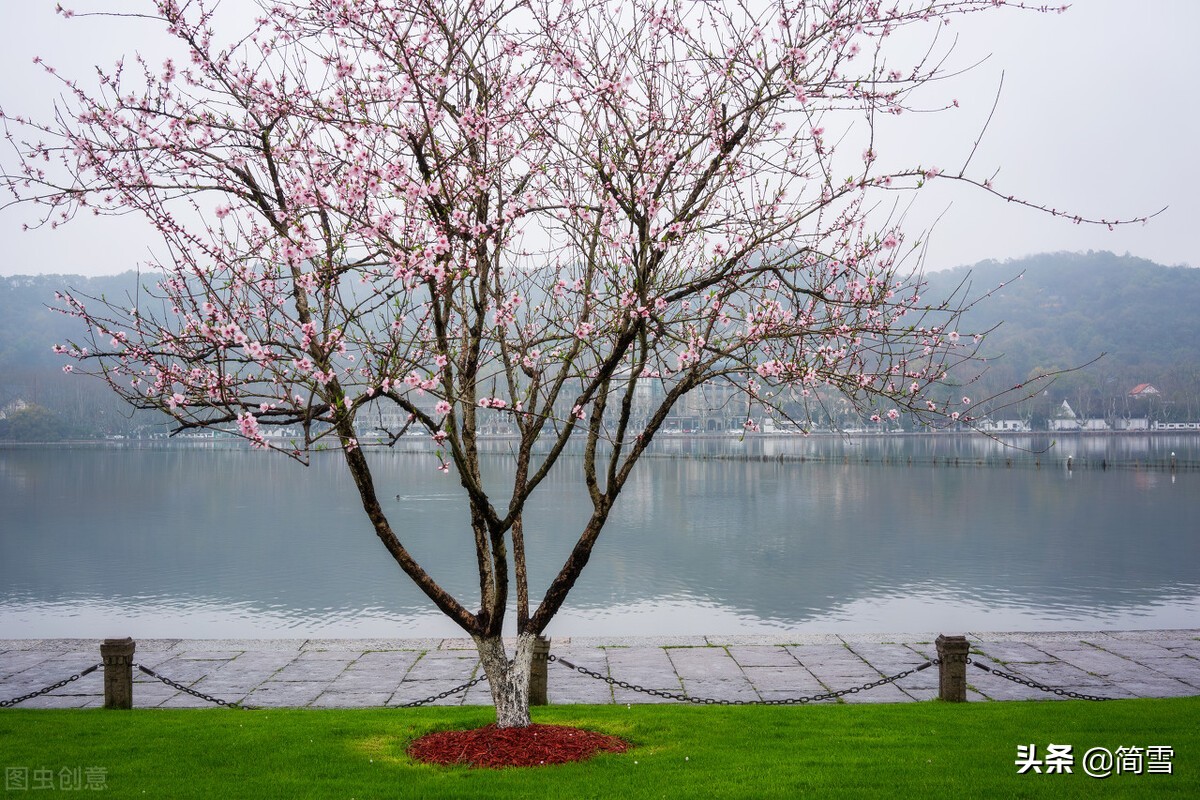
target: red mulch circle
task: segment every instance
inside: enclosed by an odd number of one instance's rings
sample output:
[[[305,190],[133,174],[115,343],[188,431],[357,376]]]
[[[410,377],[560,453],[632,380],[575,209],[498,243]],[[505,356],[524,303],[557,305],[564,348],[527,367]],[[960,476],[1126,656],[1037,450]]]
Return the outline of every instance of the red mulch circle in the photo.
[[[566,726],[535,724],[522,728],[501,728],[491,725],[478,729],[445,731],[428,734],[413,741],[406,751],[415,760],[427,763],[491,768],[539,766],[574,762],[585,760],[600,752],[625,752],[629,745],[617,737]]]

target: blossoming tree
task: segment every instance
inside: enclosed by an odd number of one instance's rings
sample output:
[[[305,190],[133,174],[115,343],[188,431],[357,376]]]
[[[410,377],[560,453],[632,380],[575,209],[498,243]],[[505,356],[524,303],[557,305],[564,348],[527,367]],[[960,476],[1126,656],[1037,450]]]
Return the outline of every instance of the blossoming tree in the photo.
[[[998,5],[991,0],[684,2],[676,0],[260,0],[260,18],[234,36],[210,0],[156,0],[152,14],[181,52],[177,61],[120,63],[89,88],[67,78],[54,119],[40,121],[1,111],[15,159],[3,172],[14,202],[39,204],[42,223],[59,224],[81,213],[140,213],[162,236],[158,258],[140,268],[155,279],[124,304],[64,293],[61,307],[85,322],[87,336],[60,348],[135,406],[161,409],[185,429],[219,426],[235,430],[253,445],[306,461],[316,448],[340,450],[376,536],[404,573],[476,642],[502,727],[527,725],[531,645],[566,601],[634,467],[684,396],[720,384],[742,397],[749,429],[765,409],[806,426],[810,410],[838,399],[877,421],[903,413],[929,419],[966,413],[962,390],[945,391],[948,372],[972,364],[980,340],[956,329],[962,305],[924,303],[912,273],[920,250],[905,238],[892,199],[935,178],[995,190],[965,172],[897,162],[878,123],[923,101],[919,90],[946,74],[936,42],[944,21]],[[431,435],[432,467],[453,472],[469,512],[479,595],[453,597],[418,563],[383,507],[367,452],[382,409],[395,419],[384,444],[413,428]],[[577,471],[592,511],[548,586],[530,586],[522,509],[553,468]],[[480,423],[501,414],[515,435],[503,503],[485,488],[480,466]],[[515,651],[501,641],[509,614],[515,625]],[[282,426],[300,432],[288,439],[267,435]]]

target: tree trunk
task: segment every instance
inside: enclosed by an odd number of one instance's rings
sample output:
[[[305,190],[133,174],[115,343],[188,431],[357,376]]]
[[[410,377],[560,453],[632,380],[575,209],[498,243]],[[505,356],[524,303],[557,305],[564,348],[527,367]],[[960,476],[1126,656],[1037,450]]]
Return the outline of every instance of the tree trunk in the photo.
[[[523,727],[530,725],[530,681],[533,647],[536,636],[530,632],[518,635],[513,661],[509,661],[502,638],[498,636],[475,636],[474,640],[481,660],[481,664],[488,678],[497,719],[497,724],[500,728]]]

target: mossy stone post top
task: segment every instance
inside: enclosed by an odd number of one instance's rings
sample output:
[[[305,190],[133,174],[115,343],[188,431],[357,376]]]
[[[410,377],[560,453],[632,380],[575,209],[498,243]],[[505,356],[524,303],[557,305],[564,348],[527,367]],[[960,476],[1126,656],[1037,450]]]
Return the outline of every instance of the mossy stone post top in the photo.
[[[136,648],[136,642],[130,637],[122,638],[108,638],[104,639],[101,645],[101,653],[102,657],[114,656],[132,656]]]

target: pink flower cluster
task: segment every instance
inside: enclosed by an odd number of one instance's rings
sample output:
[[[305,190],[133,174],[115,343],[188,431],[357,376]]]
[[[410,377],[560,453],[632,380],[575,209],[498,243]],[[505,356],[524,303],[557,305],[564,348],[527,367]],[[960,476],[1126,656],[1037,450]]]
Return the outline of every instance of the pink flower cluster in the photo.
[[[242,436],[250,440],[253,448],[264,448],[267,446],[259,427],[257,418],[253,414],[246,412],[238,416],[238,425]]]

